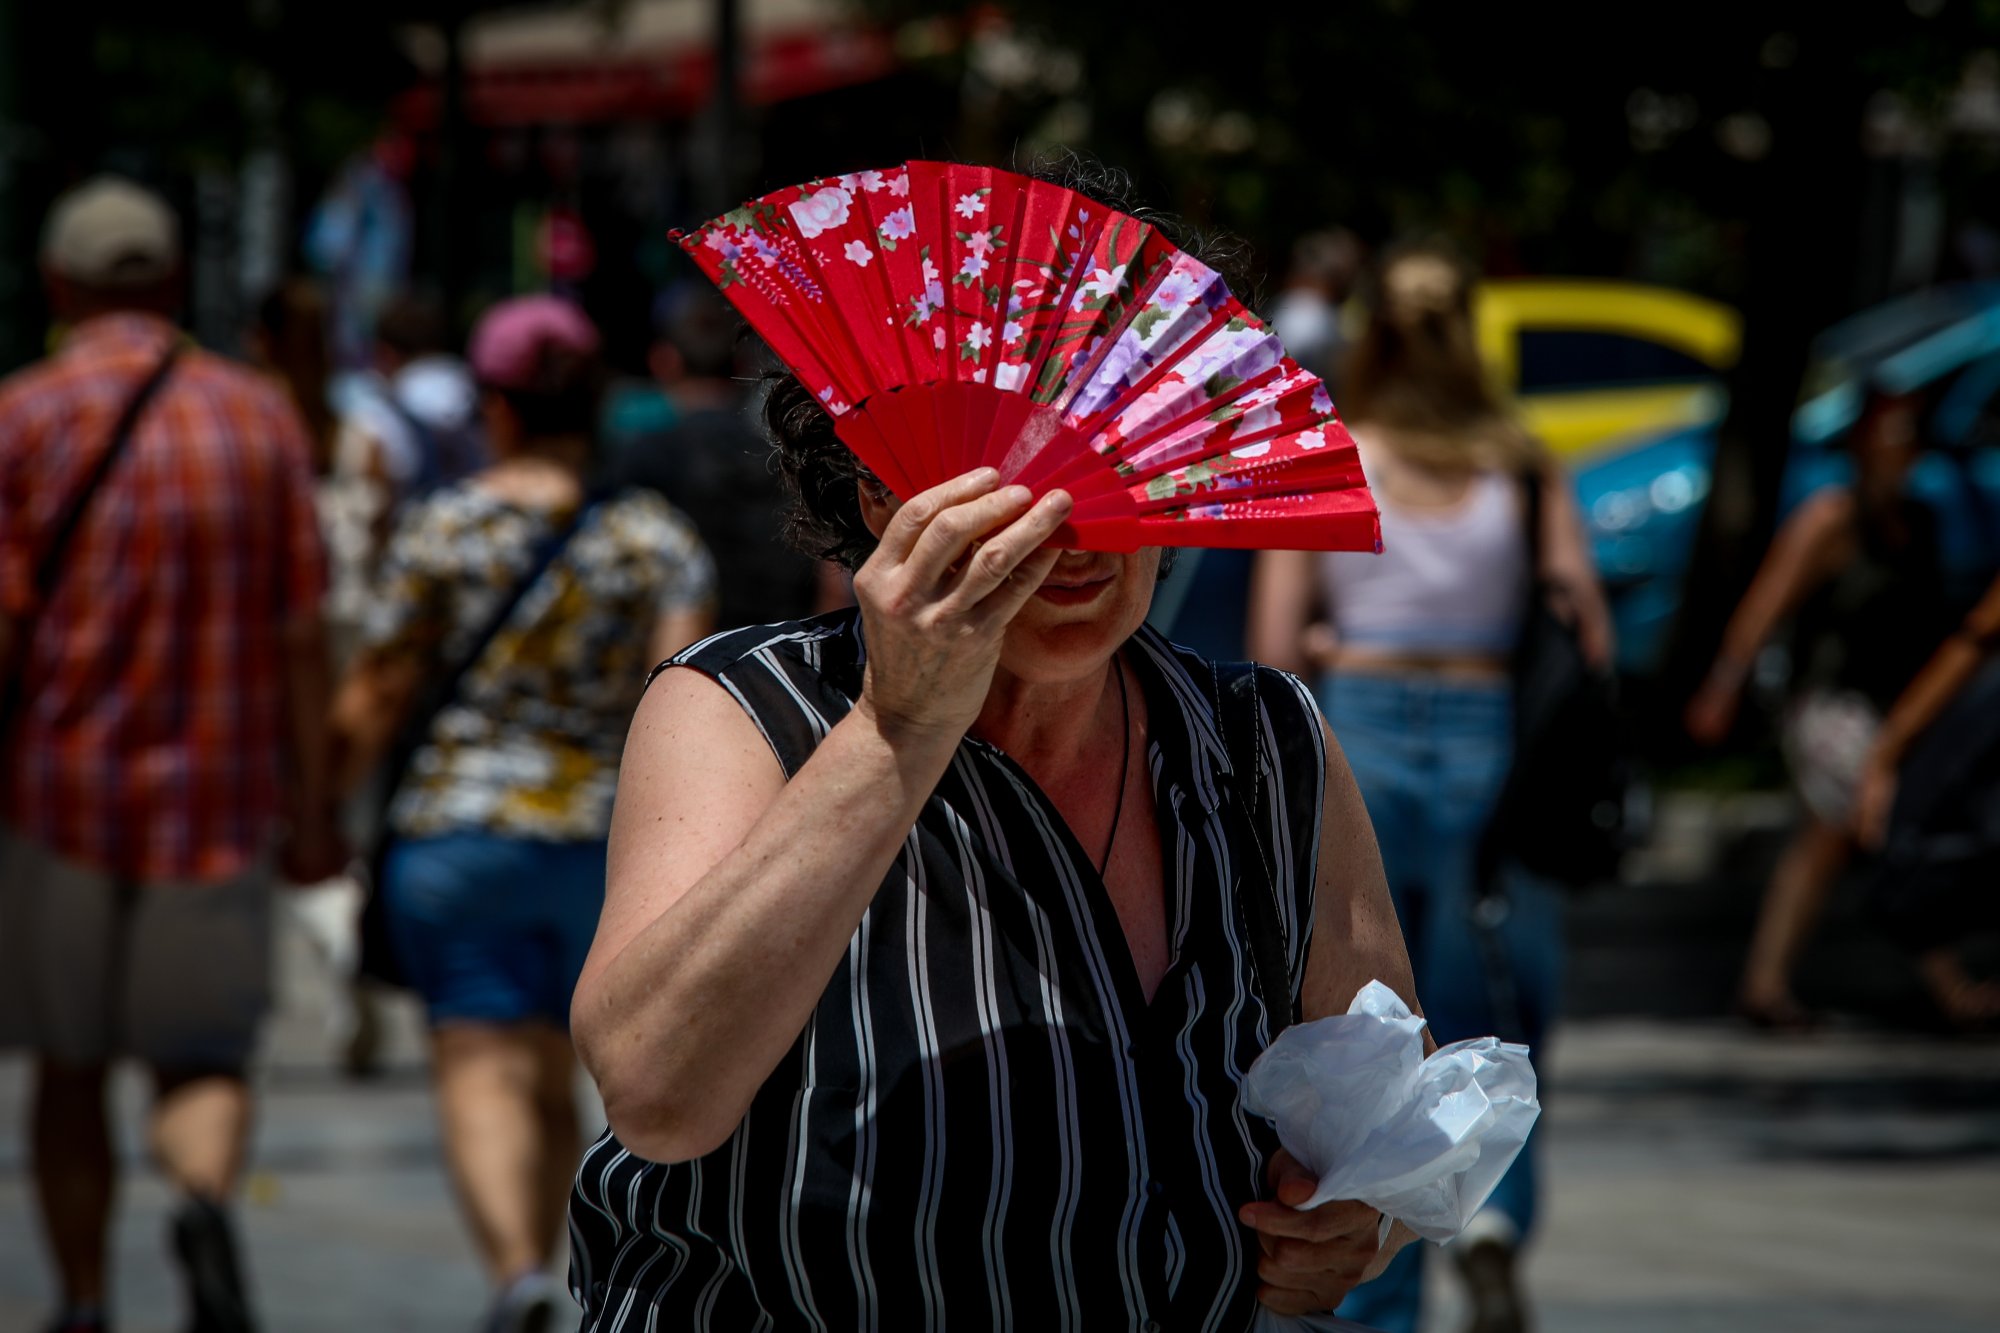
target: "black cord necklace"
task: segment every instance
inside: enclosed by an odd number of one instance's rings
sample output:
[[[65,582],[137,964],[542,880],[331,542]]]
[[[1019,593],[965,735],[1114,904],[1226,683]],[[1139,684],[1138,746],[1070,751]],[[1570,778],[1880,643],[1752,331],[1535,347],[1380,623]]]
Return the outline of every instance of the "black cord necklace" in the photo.
[[[1106,876],[1110,857],[1114,847],[1124,804],[1126,784],[1129,773],[1130,743],[1130,721],[1128,692],[1122,667],[1115,655],[1111,665],[1118,683],[1121,706],[1121,735],[1123,739],[1120,773],[1114,812],[1102,857],[1098,866],[1101,881]]]

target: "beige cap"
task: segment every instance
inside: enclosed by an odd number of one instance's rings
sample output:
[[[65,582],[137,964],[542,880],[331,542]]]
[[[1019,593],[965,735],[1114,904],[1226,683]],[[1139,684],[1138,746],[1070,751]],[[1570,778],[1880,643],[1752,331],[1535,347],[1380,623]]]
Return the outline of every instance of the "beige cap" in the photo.
[[[106,288],[135,287],[159,281],[174,273],[179,261],[178,223],[171,210],[159,196],[119,176],[99,175],[64,194],[51,209],[43,235],[41,255],[45,267],[73,281]]]

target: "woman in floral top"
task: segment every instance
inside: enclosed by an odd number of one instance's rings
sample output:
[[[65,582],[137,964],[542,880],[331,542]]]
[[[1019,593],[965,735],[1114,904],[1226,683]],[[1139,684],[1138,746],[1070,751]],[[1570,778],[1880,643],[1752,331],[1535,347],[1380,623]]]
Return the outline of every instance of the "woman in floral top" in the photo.
[[[607,833],[622,741],[650,666],[710,631],[715,567],[688,521],[655,494],[633,491],[593,503],[583,490],[595,407],[597,333],[575,308],[546,296],[500,304],[475,331],[471,353],[497,462],[413,507],[390,543],[381,584],[363,626],[363,649],[335,707],[346,775],[355,781],[379,759],[426,687],[479,649],[400,778],[387,818],[394,837],[380,886],[398,960],[427,1004],[447,1161],[498,1294],[488,1327],[512,1331],[551,1315],[556,1288],[543,1273],[558,1240],[571,1170],[579,1152],[568,1003],[602,905]],[[524,580],[534,579],[482,649],[478,642]],[[574,526],[551,561],[533,578],[549,543]]]

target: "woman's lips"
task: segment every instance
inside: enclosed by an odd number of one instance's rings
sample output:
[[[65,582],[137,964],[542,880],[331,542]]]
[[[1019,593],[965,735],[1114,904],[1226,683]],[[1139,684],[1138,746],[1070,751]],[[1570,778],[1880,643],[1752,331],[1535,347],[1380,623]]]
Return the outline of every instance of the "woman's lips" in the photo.
[[[1056,605],[1063,606],[1075,606],[1087,604],[1098,597],[1112,585],[1113,577],[1107,576],[1082,583],[1059,583],[1046,580],[1037,590],[1035,596]]]

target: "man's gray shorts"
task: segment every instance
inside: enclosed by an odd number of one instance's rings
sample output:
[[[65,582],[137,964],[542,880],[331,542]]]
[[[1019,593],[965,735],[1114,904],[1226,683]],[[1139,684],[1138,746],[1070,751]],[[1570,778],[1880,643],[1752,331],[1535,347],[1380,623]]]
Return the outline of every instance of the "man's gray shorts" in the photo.
[[[103,872],[66,859],[11,831],[0,830],[0,1047],[26,1047],[65,1064],[88,1065],[127,1055],[166,1071],[233,1072],[245,1065],[269,1001],[273,875],[262,863],[223,883],[125,883]]]

